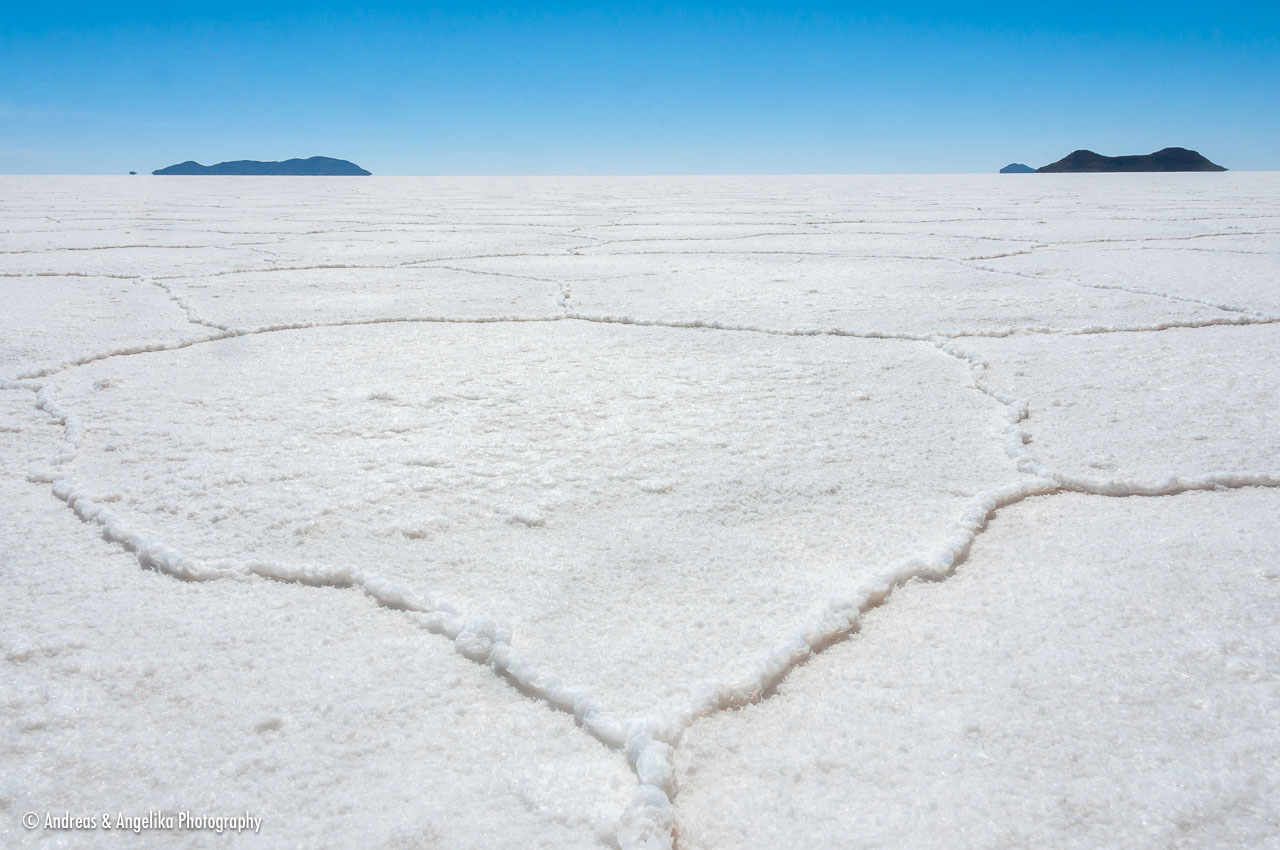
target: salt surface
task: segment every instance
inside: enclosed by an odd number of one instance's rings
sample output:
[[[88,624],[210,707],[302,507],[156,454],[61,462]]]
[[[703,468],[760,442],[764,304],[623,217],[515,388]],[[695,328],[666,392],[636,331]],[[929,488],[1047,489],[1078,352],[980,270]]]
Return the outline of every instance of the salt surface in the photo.
[[[1280,828],[1274,605],[1280,446],[1275,362],[1280,218],[1272,174],[993,178],[235,181],[3,178],[0,440],[7,527],[0,535],[7,745],[0,763],[0,841],[19,847],[51,837],[19,825],[21,812],[177,809],[262,816],[261,844],[420,846],[760,846],[983,845],[1263,846]]]

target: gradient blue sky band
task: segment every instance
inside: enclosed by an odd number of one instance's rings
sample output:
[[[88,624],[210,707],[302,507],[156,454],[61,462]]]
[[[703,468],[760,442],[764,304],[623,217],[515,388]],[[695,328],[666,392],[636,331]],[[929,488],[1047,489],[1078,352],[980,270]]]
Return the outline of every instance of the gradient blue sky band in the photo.
[[[379,174],[537,174],[990,172],[1013,160],[1041,166],[1080,146],[1111,154],[1147,152],[1166,145],[1192,146],[1232,169],[1280,170],[1280,4],[1078,3],[1067,5],[934,3],[689,6],[456,4],[412,8],[378,3],[352,8],[259,2],[181,9],[165,5],[118,3],[5,6],[0,34],[0,173],[141,173],[181,160],[272,159],[321,154],[351,159]]]

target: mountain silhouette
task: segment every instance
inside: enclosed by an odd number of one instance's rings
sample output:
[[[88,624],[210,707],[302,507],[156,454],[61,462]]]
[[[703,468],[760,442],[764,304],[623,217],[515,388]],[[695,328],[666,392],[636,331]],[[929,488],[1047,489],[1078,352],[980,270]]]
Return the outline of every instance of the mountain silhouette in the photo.
[[[240,175],[263,176],[279,175],[300,176],[370,176],[370,172],[349,161],[319,156],[314,156],[306,159],[295,158],[280,162],[268,162],[248,160],[231,161],[205,166],[193,161],[188,161],[154,171],[153,175]]]
[[[1146,155],[1135,155],[1108,157],[1089,150],[1077,150],[1058,161],[1037,169],[1037,173],[1089,173],[1112,172],[1220,172],[1228,170],[1214,163],[1195,151],[1177,147],[1171,147]]]
[[[1021,163],[1012,163],[1000,169],[999,173],[1005,174],[1014,173],[1034,173],[1036,169]]]

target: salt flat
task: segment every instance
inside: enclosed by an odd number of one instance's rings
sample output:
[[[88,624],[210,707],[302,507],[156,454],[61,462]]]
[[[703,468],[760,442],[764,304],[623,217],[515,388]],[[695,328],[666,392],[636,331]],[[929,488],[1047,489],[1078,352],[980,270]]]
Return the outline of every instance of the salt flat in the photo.
[[[588,847],[1280,847],[1280,284],[1280,174],[1228,174],[691,178],[0,178],[0,416],[3,738],[0,748],[0,845]],[[262,817],[259,834],[25,830],[22,815],[183,812]]]

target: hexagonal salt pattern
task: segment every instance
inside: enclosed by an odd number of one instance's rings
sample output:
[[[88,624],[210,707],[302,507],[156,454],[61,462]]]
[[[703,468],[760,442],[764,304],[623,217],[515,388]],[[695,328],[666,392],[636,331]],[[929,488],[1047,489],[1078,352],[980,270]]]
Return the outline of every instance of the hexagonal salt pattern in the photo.
[[[0,339],[0,593],[5,742],[0,752],[0,844],[35,847],[51,836],[19,826],[26,810],[260,814],[260,846],[953,846],[1251,846],[1275,833],[1274,489],[1280,482],[1276,419],[1275,176],[1191,175],[437,179],[1,178]],[[155,832],[121,842],[205,847],[207,834]]]
[[[73,475],[78,490],[136,532],[202,560],[232,559],[366,569],[471,612],[497,617],[515,629],[513,642],[559,675],[585,685],[621,715],[645,713],[769,644],[827,599],[942,535],[974,495],[1017,476],[999,441],[1000,405],[965,385],[966,366],[926,343],[760,334],[563,321],[477,324],[396,323],[261,334],[87,367],[60,384],[57,402],[82,420],[87,433]]]

